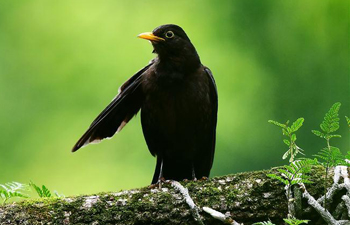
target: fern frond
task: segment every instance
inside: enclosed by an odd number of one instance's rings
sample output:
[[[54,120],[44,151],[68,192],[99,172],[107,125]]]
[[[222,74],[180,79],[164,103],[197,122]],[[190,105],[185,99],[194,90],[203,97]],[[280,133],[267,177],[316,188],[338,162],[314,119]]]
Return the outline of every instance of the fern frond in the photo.
[[[302,173],[306,173],[310,172],[311,168],[311,166],[315,164],[315,161],[311,159],[303,159],[305,160],[300,160],[294,161],[296,162],[292,164],[298,169],[298,170],[304,172]]]
[[[345,116],[349,129],[350,127],[350,121],[349,117]]]
[[[49,189],[44,185],[43,184],[41,188],[35,184],[31,181],[30,182],[30,186],[34,188],[33,189],[37,192],[38,196],[42,198],[45,197],[52,197],[52,195]],[[58,197],[60,196],[55,195]]]
[[[267,174],[267,176],[273,179],[279,180],[281,182],[286,185],[290,184],[289,183],[289,181],[283,178],[282,177],[275,174]]]
[[[326,148],[321,149],[318,153],[319,154],[313,155],[320,159],[322,160],[322,161],[318,163],[326,167],[334,167],[340,165],[344,165],[348,164],[345,161],[345,156],[340,152],[339,148],[331,146],[330,145],[330,149]]]
[[[39,197],[43,197],[43,193],[41,189],[41,188],[36,185],[31,181],[30,181],[29,185],[35,190]]]
[[[334,104],[333,105],[330,109],[326,114],[320,126],[320,127],[324,132],[328,134],[337,131],[339,128],[339,117],[338,113],[341,105],[342,104],[338,102]]]
[[[4,203],[11,198],[17,197],[24,198],[28,198],[28,196],[22,192],[25,191],[29,188],[28,187],[26,184],[24,184],[17,182],[8,182],[10,183],[0,184],[0,186],[2,189],[2,190],[0,189],[0,198],[2,198]]]
[[[288,173],[292,174],[292,175],[296,173],[297,171],[296,172],[297,168],[294,167],[294,163],[293,161],[290,165],[286,165],[284,166],[288,171]]]
[[[285,167],[288,171],[288,179],[293,186],[293,184],[308,183],[313,183],[308,179],[311,178],[307,175],[306,174],[310,172],[311,168],[311,167],[315,162],[314,160],[310,159],[306,159],[302,160],[298,160],[294,161],[289,165],[285,165]],[[284,173],[281,174],[284,175]]]
[[[286,167],[287,166],[289,165],[284,165],[286,166],[284,167],[288,170],[280,169],[278,169],[278,170],[284,178],[285,178],[290,181],[291,179],[292,181],[293,173],[291,173]]]
[[[43,195],[46,197],[51,197],[52,196],[50,190],[49,192],[49,188],[48,190],[45,185],[42,185]]]
[[[330,164],[334,167],[340,165],[344,165],[345,163],[345,157],[341,152],[339,148],[331,146],[331,160],[332,164]]]

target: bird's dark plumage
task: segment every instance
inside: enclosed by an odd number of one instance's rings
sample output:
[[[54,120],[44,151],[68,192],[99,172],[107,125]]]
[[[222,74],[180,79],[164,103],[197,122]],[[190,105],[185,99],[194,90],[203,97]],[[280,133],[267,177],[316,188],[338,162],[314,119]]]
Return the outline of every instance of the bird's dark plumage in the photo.
[[[158,27],[151,33],[144,33],[139,35],[140,38],[150,40],[154,48],[154,51],[158,56],[121,86],[120,92],[92,123],[89,128],[73,148],[73,152],[86,145],[112,136],[123,128],[128,121],[141,109],[141,119],[144,136],[151,154],[157,157],[157,163],[152,183],[156,183],[161,178],[178,180],[208,177],[211,169],[214,157],[218,102],[217,90],[213,76],[210,70],[201,64],[200,59],[194,47],[186,34],[180,26],[170,24]]]

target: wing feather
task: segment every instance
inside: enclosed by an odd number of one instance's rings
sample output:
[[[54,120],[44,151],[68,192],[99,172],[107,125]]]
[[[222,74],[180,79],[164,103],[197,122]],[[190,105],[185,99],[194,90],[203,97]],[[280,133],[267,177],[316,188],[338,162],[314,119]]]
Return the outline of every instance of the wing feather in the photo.
[[[140,87],[142,80],[142,74],[146,72],[153,63],[151,60],[151,63],[139,71],[123,84],[120,89],[118,94],[112,101],[97,117],[91,124],[87,131],[83,135],[73,147],[72,152],[76,151],[80,148],[90,143],[97,143],[106,138],[112,137],[115,133],[120,131],[133,116],[139,111],[144,97],[142,91]]]

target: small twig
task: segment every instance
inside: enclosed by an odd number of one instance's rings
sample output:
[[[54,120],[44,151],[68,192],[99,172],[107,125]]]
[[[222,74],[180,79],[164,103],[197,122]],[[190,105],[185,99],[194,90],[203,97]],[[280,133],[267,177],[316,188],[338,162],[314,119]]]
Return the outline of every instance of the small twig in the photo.
[[[222,213],[211,208],[207,207],[203,207],[203,211],[204,211],[210,215],[214,218],[219,220],[225,223],[225,224],[238,225],[240,224],[238,223],[231,218],[226,216]]]
[[[327,191],[326,195],[320,198],[316,201],[307,191],[304,185],[302,183],[300,186],[303,191],[303,197],[307,199],[309,204],[315,209],[328,224],[337,225],[350,224],[350,222],[345,220],[341,220],[337,221],[326,209],[322,207],[320,203],[327,200],[331,201],[336,192],[343,189],[347,189],[347,195],[344,195],[342,198],[347,208],[348,213],[350,216],[350,197],[348,196],[350,191],[350,182],[346,166],[337,166],[334,170],[334,175],[333,180],[334,182],[330,189]],[[341,203],[337,208],[334,216],[338,217],[341,213],[340,211],[345,207]],[[340,177],[343,177],[345,183],[339,184]]]
[[[192,214],[192,215],[197,222],[202,225],[204,225],[203,220],[202,222],[201,217],[199,213],[199,209],[195,204],[191,197],[190,196],[187,188],[186,188],[178,182],[176,181],[171,181],[171,186],[175,188],[175,190],[179,191],[182,195],[186,202],[189,206],[191,210]]]
[[[326,194],[327,202],[332,203],[333,196],[338,192],[343,189],[344,189],[346,185],[344,184],[333,184],[329,190],[328,190]],[[317,200],[318,203],[322,203],[324,200],[325,196],[324,195]]]
[[[345,166],[336,166],[334,170],[334,174],[333,179],[334,182],[330,189],[327,192],[327,193],[318,199],[317,202],[320,203],[324,201],[326,196],[326,200],[331,202],[333,198],[333,197],[336,193],[344,188],[346,188],[349,193],[350,191],[350,180],[348,176],[347,167]],[[340,184],[338,184],[341,176],[344,180],[344,183]]]
[[[339,223],[337,224],[342,225],[350,225],[350,221],[348,220],[341,220],[337,222]]]
[[[312,206],[321,216],[327,224],[335,225],[339,225],[339,222],[336,220],[334,218],[329,212],[329,211],[322,207],[320,203],[314,199],[314,197],[309,194],[304,185],[305,184],[300,184],[301,188],[303,191],[303,197],[307,199],[308,200],[308,204]]]

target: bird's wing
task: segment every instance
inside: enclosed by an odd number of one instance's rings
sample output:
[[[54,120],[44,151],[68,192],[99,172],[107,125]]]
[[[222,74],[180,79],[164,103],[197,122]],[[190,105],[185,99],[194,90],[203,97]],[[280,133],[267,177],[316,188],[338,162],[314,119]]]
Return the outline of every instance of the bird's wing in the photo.
[[[106,138],[112,137],[115,133],[120,131],[126,124],[139,110],[141,106],[143,99],[143,95],[140,86],[142,79],[142,74],[149,69],[149,67],[153,64],[153,60],[148,65],[139,71],[128,80],[120,87],[118,95],[114,98],[110,104],[102,111],[92,123],[87,131],[83,135],[75,145],[72,150],[72,153],[76,151],[80,148],[90,143],[97,143]]]
[[[210,169],[211,167],[213,162],[215,150],[216,136],[217,115],[218,109],[218,96],[217,89],[216,85],[215,80],[209,68],[205,67],[205,70],[207,74],[210,78],[210,82],[209,87],[210,85],[210,90],[209,97],[210,95],[210,100],[212,103],[212,108],[213,110],[211,122],[210,127],[211,125],[211,132],[210,136],[211,140],[211,156]]]

